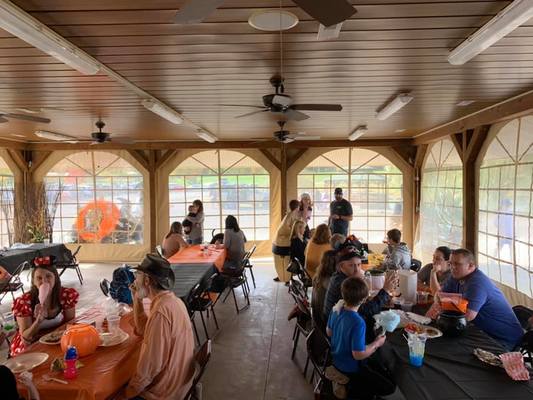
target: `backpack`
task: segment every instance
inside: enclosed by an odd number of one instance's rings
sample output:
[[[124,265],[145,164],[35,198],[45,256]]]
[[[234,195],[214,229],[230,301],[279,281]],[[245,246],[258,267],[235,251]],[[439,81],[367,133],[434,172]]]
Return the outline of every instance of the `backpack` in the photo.
[[[124,264],[123,266],[118,268],[113,271],[113,277],[110,286],[109,293],[111,297],[115,300],[120,303],[125,303],[131,305],[133,304],[132,296],[129,287],[135,279],[133,272],[130,270],[128,265]]]

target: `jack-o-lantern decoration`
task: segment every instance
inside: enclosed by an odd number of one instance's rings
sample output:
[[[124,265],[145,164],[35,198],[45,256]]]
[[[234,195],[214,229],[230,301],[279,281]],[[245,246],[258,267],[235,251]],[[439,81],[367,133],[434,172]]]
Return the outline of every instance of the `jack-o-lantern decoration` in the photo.
[[[120,218],[120,210],[111,202],[103,200],[97,200],[88,204],[80,210],[76,222],[76,227],[80,238],[88,242],[99,242],[105,237],[109,235],[115,228]]]
[[[98,332],[92,325],[84,324],[78,324],[70,327],[66,330],[61,339],[61,348],[64,353],[71,346],[75,346],[78,353],[78,357],[83,357],[94,353],[101,342]]]

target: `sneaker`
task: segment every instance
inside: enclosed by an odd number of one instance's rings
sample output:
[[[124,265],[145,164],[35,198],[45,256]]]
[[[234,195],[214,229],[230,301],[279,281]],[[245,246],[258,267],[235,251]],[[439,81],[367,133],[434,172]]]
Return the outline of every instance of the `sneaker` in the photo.
[[[347,394],[346,387],[343,385],[336,382],[332,382],[332,388],[334,396],[338,399],[345,399],[347,398]]]
[[[349,378],[345,375],[343,374],[337,369],[332,365],[329,366],[325,368],[325,375],[327,379],[333,382],[337,383],[341,385],[345,385],[349,382]]]

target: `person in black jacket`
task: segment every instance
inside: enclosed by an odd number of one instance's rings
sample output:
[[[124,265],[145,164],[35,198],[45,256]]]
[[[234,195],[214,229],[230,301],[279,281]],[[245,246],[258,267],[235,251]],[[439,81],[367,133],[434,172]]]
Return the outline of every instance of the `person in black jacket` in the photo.
[[[305,265],[305,249],[307,244],[307,240],[304,236],[306,225],[303,221],[299,220],[294,222],[291,232],[290,258],[292,261],[295,257],[299,260],[302,265]]]

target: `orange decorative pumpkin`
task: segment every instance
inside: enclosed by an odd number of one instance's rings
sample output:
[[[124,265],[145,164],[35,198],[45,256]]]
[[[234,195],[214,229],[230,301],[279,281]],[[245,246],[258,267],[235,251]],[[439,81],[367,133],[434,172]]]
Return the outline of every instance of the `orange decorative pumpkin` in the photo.
[[[61,339],[61,347],[63,352],[65,352],[69,346],[75,346],[80,358],[94,353],[101,342],[98,332],[93,326],[85,324],[77,324],[68,328],[63,335]]]

